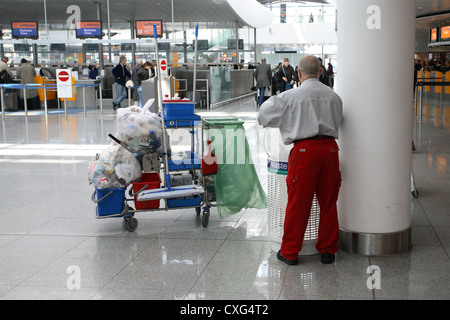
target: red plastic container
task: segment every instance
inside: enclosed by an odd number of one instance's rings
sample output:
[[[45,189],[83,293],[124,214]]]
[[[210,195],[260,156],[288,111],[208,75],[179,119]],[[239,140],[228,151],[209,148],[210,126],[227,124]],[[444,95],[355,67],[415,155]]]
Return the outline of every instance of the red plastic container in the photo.
[[[149,185],[144,190],[152,189],[156,189],[160,188],[161,182],[160,178],[159,173],[143,173],[139,182],[132,182],[133,188],[133,192],[136,193],[146,185]],[[135,196],[135,204],[136,210],[154,209],[158,209],[160,205],[160,200],[141,201],[137,201],[137,196]]]

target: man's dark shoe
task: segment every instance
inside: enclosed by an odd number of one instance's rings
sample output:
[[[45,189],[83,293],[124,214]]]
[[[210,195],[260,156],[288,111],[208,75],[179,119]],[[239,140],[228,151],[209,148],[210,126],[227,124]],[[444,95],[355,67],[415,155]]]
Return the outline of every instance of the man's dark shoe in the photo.
[[[117,104],[114,100],[113,102],[113,110],[116,111],[117,109]]]
[[[321,262],[324,264],[332,264],[335,260],[335,255],[333,254],[329,254],[328,252],[324,252],[326,253],[321,254]]]
[[[277,256],[278,260],[282,261],[289,265],[296,265],[298,264],[298,260],[297,259],[295,260],[291,260],[284,258],[281,254],[281,250],[279,250],[277,254]]]

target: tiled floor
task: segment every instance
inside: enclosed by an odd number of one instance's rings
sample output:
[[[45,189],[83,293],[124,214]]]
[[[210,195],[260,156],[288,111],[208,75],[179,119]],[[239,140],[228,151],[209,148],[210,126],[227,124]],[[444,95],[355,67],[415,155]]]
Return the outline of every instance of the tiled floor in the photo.
[[[193,209],[136,214],[140,227],[131,233],[123,228],[122,219],[95,219],[95,205],[91,200],[94,186],[88,185],[87,170],[91,158],[110,144],[106,134],[116,132],[115,114],[108,109],[102,117],[97,111],[89,111],[85,119],[82,113],[70,114],[66,122],[64,115],[53,114],[47,117],[30,113],[29,117],[10,115],[0,125],[0,299],[283,299],[450,299],[450,128],[435,127],[433,122],[416,123],[414,132],[417,150],[413,155],[415,181],[420,197],[412,200],[413,250],[392,256],[372,257],[339,252],[334,265],[321,265],[319,256],[302,256],[298,266],[289,266],[277,260],[268,237],[266,210],[247,209],[224,220],[217,218],[213,207],[209,226],[205,229]],[[262,146],[260,130],[255,122],[256,109],[252,100],[219,109],[211,114],[235,114],[243,119],[252,150],[252,155],[263,186],[267,187],[266,155]],[[367,267],[377,265],[381,272],[381,289],[367,289]]]

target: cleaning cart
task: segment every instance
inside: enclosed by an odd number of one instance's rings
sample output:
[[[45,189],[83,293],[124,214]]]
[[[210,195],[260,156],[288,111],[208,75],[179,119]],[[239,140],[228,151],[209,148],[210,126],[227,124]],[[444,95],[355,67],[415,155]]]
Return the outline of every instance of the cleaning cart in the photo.
[[[191,135],[191,145],[189,149],[183,151],[181,156],[173,157],[172,153],[165,147],[161,154],[149,145],[130,145],[109,133],[110,138],[115,141],[117,146],[122,148],[139,159],[139,165],[142,170],[140,180],[131,182],[129,186],[121,188],[96,189],[92,196],[92,201],[97,204],[96,215],[99,219],[120,217],[124,219],[126,228],[130,231],[136,230],[138,222],[134,214],[143,212],[156,211],[163,211],[192,208],[199,216],[203,208],[202,225],[206,228],[209,222],[210,210],[212,203],[208,198],[208,191],[205,187],[205,177],[202,170],[202,158],[198,155],[202,153],[197,142],[197,149],[194,137],[200,137],[201,123],[201,117],[193,113],[194,103],[186,100],[165,100],[163,104],[163,133],[168,129],[175,130],[183,129]],[[163,142],[165,146],[167,142]]]
[[[194,114],[195,102],[184,100],[162,100],[161,80],[158,76],[159,86],[159,106],[162,131],[161,138],[152,137],[143,143],[130,143],[119,139],[111,134],[108,136],[116,142],[117,146],[122,148],[135,157],[139,164],[140,171],[140,179],[131,179],[134,170],[130,170],[129,177],[132,181],[127,187],[115,188],[96,189],[92,196],[92,201],[97,204],[96,213],[97,218],[123,218],[128,231],[134,231],[138,226],[138,220],[134,217],[136,213],[152,211],[162,211],[191,208],[196,210],[198,216],[203,208],[202,225],[207,228],[212,202],[206,187],[203,165],[208,167],[208,175],[216,173],[210,170],[211,163],[206,164],[203,158],[203,149],[195,148],[195,136],[203,138],[203,134],[199,134],[201,127],[201,117]],[[191,135],[191,145],[189,150],[185,150],[182,156],[177,158],[173,156],[169,147],[167,129],[175,130],[183,129]],[[133,168],[138,167],[129,159],[128,164]],[[157,34],[155,29],[155,41],[157,45]],[[115,169],[106,168],[105,173]],[[158,56],[158,46],[156,45],[156,56]],[[197,35],[198,25],[196,25],[196,37]],[[205,145],[202,139],[201,146]]]

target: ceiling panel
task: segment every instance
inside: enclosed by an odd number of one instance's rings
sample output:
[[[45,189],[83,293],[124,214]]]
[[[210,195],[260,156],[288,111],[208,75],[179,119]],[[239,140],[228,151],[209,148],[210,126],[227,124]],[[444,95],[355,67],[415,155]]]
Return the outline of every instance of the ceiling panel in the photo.
[[[416,52],[422,52],[440,50],[447,50],[444,48],[439,48],[437,47],[432,49],[428,48],[429,36],[429,30],[435,26],[450,25],[450,0],[416,0]]]
[[[450,9],[450,0],[416,0],[417,12],[416,16],[420,16],[434,14],[441,12],[446,12],[448,13]]]
[[[246,24],[231,8],[226,0],[173,0],[174,8],[174,22],[238,22],[242,25]],[[172,21],[172,0],[110,0],[110,18],[113,23],[152,18],[162,19],[165,21]],[[65,23],[70,14],[66,13],[67,8],[71,5],[75,4],[81,8],[81,20],[88,20],[97,19],[97,2],[101,3],[103,22],[107,22],[107,0],[101,0],[97,1],[91,0],[47,0],[47,19],[49,23]],[[43,24],[45,20],[44,7],[44,0],[14,0],[14,5],[3,7],[0,11],[0,24],[4,26],[8,26],[11,20],[37,20]]]
[[[256,0],[262,4],[266,4],[284,2],[290,2],[307,3],[321,3],[326,4],[330,1],[324,0]]]

